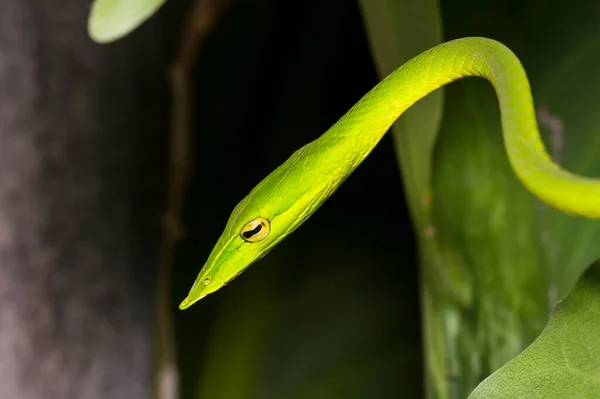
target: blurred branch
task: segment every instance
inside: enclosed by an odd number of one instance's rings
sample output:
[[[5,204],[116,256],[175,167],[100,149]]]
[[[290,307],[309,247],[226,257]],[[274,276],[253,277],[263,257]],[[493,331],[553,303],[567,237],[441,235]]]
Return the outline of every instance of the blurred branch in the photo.
[[[185,233],[181,221],[181,213],[189,186],[191,165],[193,158],[193,119],[192,115],[193,103],[192,86],[193,80],[190,74],[203,41],[226,9],[227,0],[195,0],[188,14],[183,33],[177,58],[171,68],[172,113],[171,152],[167,209],[164,220],[165,233],[161,249],[158,286],[159,350],[159,361],[157,398],[162,399],[175,399],[179,397],[178,389],[179,381],[175,354],[171,295],[170,289],[173,251],[177,243]]]

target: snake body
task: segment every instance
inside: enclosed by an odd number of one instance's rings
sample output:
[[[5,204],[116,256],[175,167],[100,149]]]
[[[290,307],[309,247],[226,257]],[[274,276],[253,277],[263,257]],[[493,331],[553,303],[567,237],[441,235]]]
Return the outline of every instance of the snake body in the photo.
[[[487,79],[494,87],[498,97],[504,141],[511,167],[527,189],[544,202],[568,214],[595,219],[600,218],[600,179],[576,175],[563,169],[553,161],[546,151],[538,130],[529,81],[519,60],[511,50],[499,42],[487,38],[471,37],[446,42],[423,52],[398,68],[374,87],[323,135],[298,150],[286,161],[265,178],[235,207],[221,235],[186,298],[179,306],[183,310],[200,299],[224,286],[249,266],[265,255],[277,244],[296,229],[324,203],[369,154],[400,115],[417,101],[446,84],[467,77],[479,77]]]

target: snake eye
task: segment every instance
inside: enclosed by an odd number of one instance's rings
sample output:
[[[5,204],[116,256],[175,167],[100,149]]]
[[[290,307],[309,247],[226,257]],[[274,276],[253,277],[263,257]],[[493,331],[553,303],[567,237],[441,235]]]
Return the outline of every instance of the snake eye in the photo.
[[[242,229],[240,234],[243,239],[248,242],[258,242],[264,240],[268,235],[270,231],[270,224],[268,220],[261,217],[259,217],[247,223]]]

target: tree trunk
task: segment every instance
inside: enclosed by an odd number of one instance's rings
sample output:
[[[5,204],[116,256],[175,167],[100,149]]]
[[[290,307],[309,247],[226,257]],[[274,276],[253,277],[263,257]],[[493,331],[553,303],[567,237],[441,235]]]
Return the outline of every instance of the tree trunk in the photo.
[[[178,33],[175,29],[179,15],[170,5],[126,39],[107,45],[94,44],[87,36],[86,25],[91,2],[78,0],[0,0],[0,397],[14,399],[148,399],[151,387],[155,322],[155,283],[164,198],[169,124],[168,61]]]

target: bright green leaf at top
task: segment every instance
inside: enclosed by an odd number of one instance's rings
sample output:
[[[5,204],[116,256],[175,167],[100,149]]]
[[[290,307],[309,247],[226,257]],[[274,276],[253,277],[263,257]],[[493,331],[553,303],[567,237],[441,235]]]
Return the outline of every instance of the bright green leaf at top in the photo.
[[[130,33],[153,15],[167,0],[95,0],[93,4],[88,22],[88,35],[95,41],[99,43],[108,43],[119,39]]]
[[[472,399],[485,398],[517,398],[526,399],[530,398],[561,399],[565,398],[590,399],[600,397],[600,260],[588,269],[569,296],[555,308],[546,327],[538,339],[517,357],[482,382],[468,398]]]

